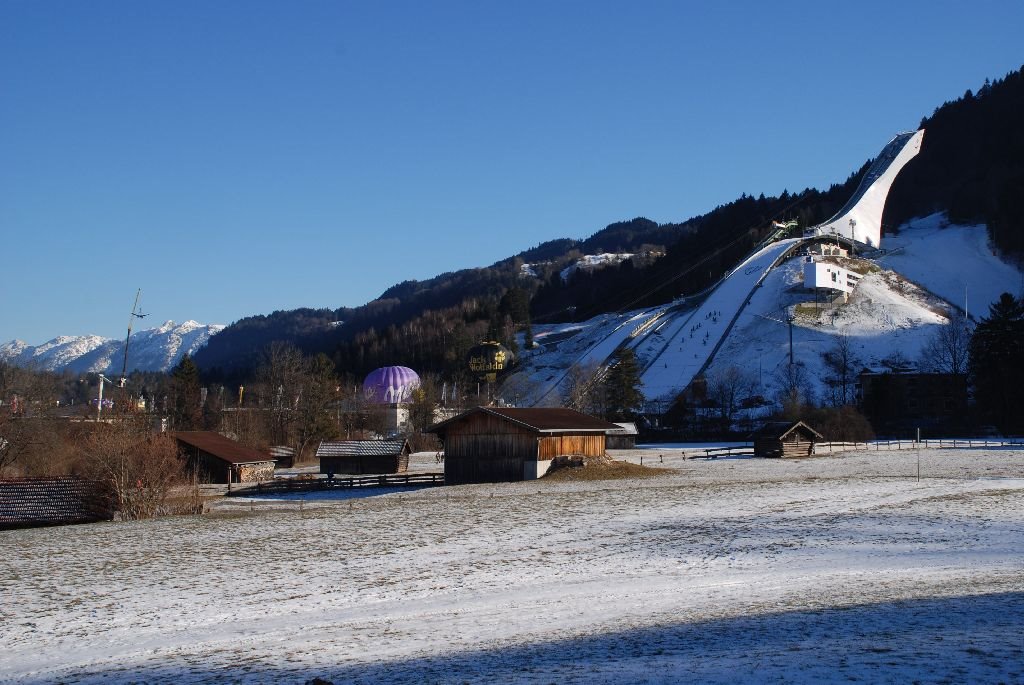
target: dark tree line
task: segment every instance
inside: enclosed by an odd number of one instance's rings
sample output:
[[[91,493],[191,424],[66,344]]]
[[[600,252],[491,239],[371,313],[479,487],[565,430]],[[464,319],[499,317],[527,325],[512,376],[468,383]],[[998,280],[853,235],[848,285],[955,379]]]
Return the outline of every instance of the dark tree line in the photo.
[[[990,306],[989,316],[981,320],[975,330],[970,342],[969,353],[969,372],[974,388],[976,409],[981,420],[990,422],[1006,434],[1021,435],[1024,431],[1024,341],[1024,300],[1016,298],[1005,292],[998,301]]]
[[[894,184],[886,214],[890,225],[897,225],[913,217],[943,211],[956,223],[985,222],[995,243],[1002,250],[1018,253],[1024,252],[1024,87],[1024,67],[992,82],[986,80],[976,94],[969,90],[959,99],[944,104],[920,122],[926,132],[922,150],[900,175]]]

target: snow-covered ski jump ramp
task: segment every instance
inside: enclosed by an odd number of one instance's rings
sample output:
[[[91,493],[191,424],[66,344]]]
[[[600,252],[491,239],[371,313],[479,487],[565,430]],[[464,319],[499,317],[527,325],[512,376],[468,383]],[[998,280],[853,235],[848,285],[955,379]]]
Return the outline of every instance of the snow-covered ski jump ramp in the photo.
[[[670,325],[662,326],[660,333],[667,342],[656,355],[648,356],[642,377],[642,390],[647,400],[670,401],[690,384],[709,364],[753,294],[770,270],[782,262],[803,242],[821,236],[837,236],[876,248],[880,245],[882,212],[891,186],[900,171],[921,149],[924,130],[898,134],[884,148],[869,168],[853,196],[836,215],[824,223],[806,230],[804,239],[788,239],[769,244],[756,251],[728,275],[690,316],[678,316]]]
[[[708,364],[757,287],[772,268],[786,258],[791,250],[801,243],[803,239],[787,239],[767,245],[750,256],[730,273],[689,316],[678,316],[669,330],[663,332],[667,341],[659,354],[651,360],[641,378],[643,395],[649,400],[670,400],[689,385],[695,376]]]
[[[872,164],[853,196],[837,214],[824,223],[806,230],[805,236],[810,237],[834,235],[876,248],[880,246],[882,213],[891,185],[904,166],[920,152],[924,134],[924,129],[913,132],[900,133],[888,143]]]
[[[801,244],[825,237],[836,237],[875,248],[880,244],[882,212],[891,186],[900,171],[921,149],[924,130],[898,134],[887,144],[869,168],[853,196],[837,214],[824,223],[807,229],[803,237],[777,241],[761,246],[709,291],[686,299],[690,302],[704,300],[694,309],[681,309],[687,305],[672,304],[630,314],[624,319],[610,319],[611,327],[602,326],[601,331],[577,357],[575,363],[581,365],[596,364],[607,365],[622,345],[633,349],[642,366],[641,380],[643,392],[648,401],[671,403],[709,365],[758,287],[771,270],[786,260]],[[564,369],[540,382],[533,405],[550,401],[569,373]]]

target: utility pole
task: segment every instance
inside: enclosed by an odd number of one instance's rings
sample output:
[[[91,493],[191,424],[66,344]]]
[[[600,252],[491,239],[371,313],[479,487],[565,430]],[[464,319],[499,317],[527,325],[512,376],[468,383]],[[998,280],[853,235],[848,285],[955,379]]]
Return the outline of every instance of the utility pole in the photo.
[[[787,319],[789,330],[789,363],[791,367],[794,363],[793,338],[793,324],[795,320],[795,315],[788,315]]]

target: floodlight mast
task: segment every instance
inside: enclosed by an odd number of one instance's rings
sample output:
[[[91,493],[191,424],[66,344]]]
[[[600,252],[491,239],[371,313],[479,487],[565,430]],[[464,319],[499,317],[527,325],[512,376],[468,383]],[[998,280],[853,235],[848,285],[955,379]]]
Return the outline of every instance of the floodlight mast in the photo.
[[[103,389],[104,383],[114,384],[114,382],[107,378],[101,373],[98,374],[99,383],[98,384],[99,388],[98,389],[97,410],[96,419],[97,423],[101,420],[101,416],[103,404]]]

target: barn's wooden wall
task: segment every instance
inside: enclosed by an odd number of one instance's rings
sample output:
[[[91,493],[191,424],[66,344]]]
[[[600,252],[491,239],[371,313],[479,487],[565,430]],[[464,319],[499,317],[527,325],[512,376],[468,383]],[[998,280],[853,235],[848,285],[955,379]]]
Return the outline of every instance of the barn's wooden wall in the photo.
[[[592,435],[553,435],[539,434],[502,418],[478,412],[448,426],[444,436],[445,466],[445,484],[523,481],[527,462],[552,459],[560,455],[577,454],[595,456],[604,455],[604,434]]]
[[[542,437],[539,442],[539,460],[548,460],[564,455],[602,456],[605,452],[605,434],[582,434],[580,435],[556,435]]]

